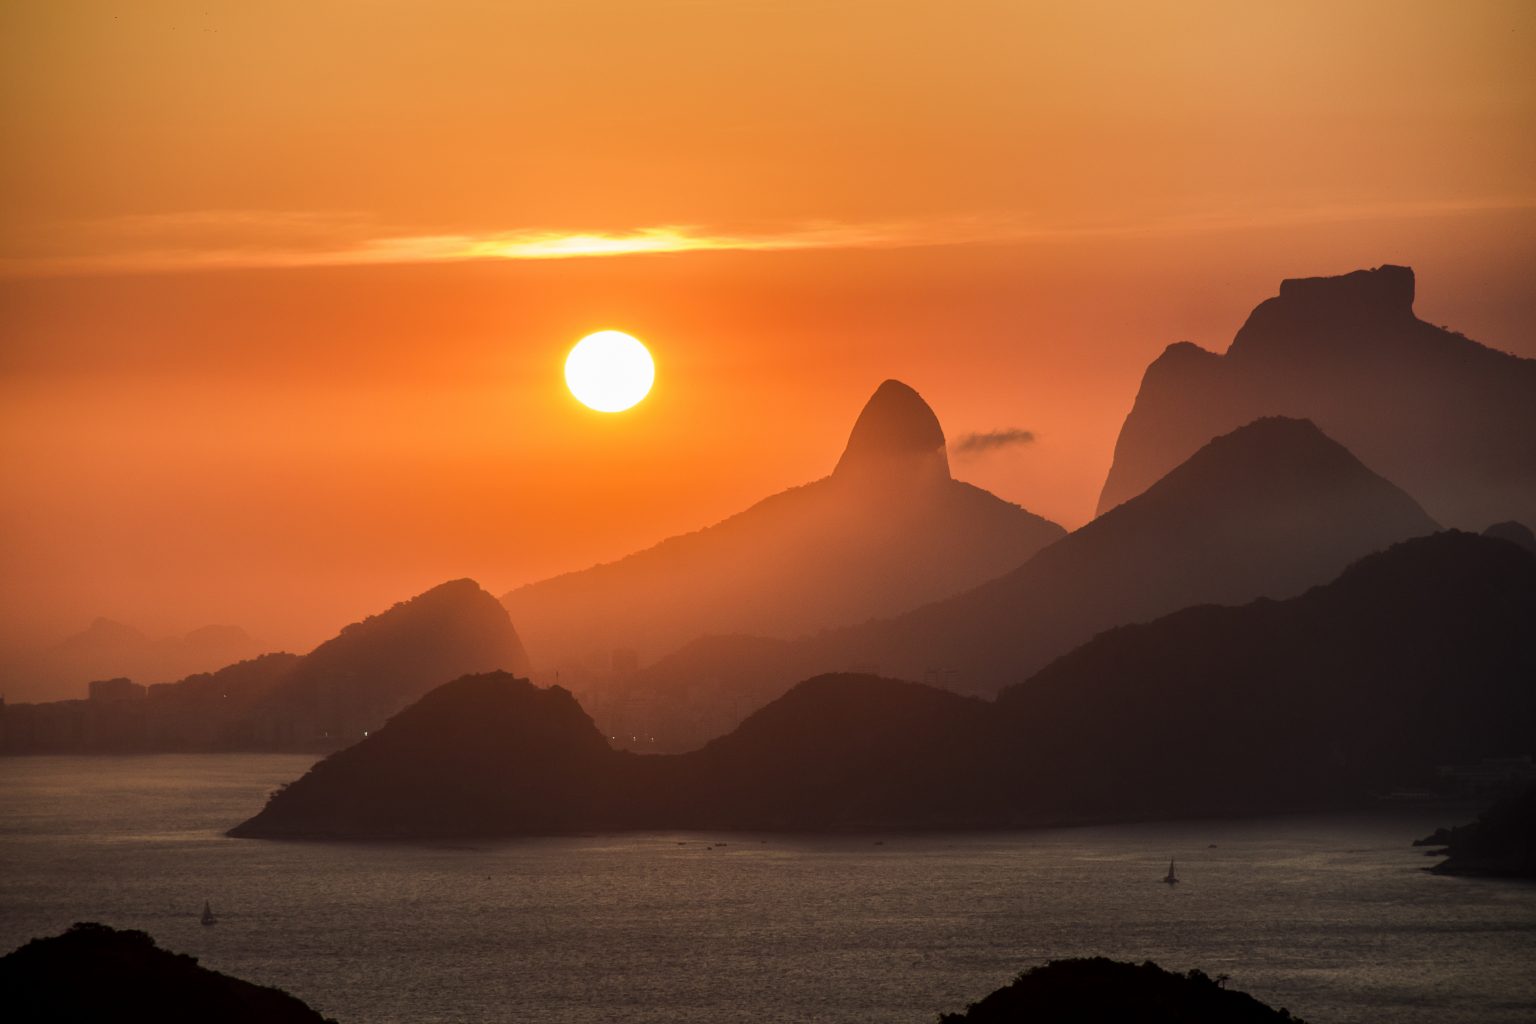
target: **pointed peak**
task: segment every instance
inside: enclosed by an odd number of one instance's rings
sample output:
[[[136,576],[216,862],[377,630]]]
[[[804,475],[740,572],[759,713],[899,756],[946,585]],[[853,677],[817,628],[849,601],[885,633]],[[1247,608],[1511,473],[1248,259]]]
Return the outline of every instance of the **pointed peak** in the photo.
[[[949,471],[942,428],[932,409],[913,388],[889,378],[880,385],[861,411],[834,472],[835,476],[886,472],[895,467],[911,467],[947,479]]]

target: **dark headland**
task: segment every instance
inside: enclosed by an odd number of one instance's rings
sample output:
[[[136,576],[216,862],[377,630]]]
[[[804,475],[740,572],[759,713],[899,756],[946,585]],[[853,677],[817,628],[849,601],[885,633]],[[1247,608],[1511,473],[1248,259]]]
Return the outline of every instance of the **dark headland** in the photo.
[[[1473,822],[1449,828],[1442,828],[1413,844],[1441,848],[1430,852],[1447,858],[1430,869],[1438,874],[1536,879],[1536,784],[1493,803]]]

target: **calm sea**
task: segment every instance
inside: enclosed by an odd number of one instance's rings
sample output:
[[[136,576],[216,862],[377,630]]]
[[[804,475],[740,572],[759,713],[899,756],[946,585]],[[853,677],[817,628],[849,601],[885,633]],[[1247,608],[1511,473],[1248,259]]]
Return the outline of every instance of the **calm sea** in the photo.
[[[290,755],[0,758],[0,950],[86,919],[149,931],[166,948],[195,955],[208,967],[290,991],[344,1024],[375,1022],[721,1021],[924,1022],[986,994],[1026,967],[1057,957],[1094,954],[1230,975],[1231,985],[1316,1022],[1536,1021],[1536,886],[1434,877],[1409,841],[1442,823],[1443,812],[1403,811],[1363,818],[1317,817],[1082,828],[1006,833],[819,837],[743,834],[643,834],[424,845],[298,844],[226,839],[220,832],[256,811],[272,788],[303,773],[311,759]],[[213,928],[197,922],[205,898],[221,919]],[[1173,856],[1183,884],[1159,884]]]

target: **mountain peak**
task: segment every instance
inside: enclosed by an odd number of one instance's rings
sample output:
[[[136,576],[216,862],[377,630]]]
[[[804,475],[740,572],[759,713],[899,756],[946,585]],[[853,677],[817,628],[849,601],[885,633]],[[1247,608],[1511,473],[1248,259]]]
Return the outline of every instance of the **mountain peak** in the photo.
[[[1536,439],[1536,362],[1488,347],[1414,315],[1416,280],[1412,268],[1387,264],[1336,276],[1287,280],[1251,313],[1224,354],[1208,353],[1189,345],[1173,345],[1148,367],[1116,444],[1114,460],[1098,506],[1103,513],[1141,492],[1213,438],[1263,415],[1306,416],[1376,471],[1411,493],[1443,524],[1472,530],[1509,517],[1536,523],[1536,462],[1528,456]]]
[[[1176,491],[1182,495],[1214,493],[1240,486],[1245,496],[1261,491],[1307,490],[1346,483],[1352,486],[1369,478],[1392,492],[1406,515],[1418,517],[1424,530],[1436,528],[1413,500],[1363,465],[1350,451],[1322,431],[1309,419],[1268,415],[1215,438],[1146,492]]]
[[[1415,275],[1411,268],[1391,264],[1337,276],[1288,279],[1281,282],[1279,295],[1260,304],[1235,338],[1228,354],[1240,358],[1266,352],[1272,355],[1290,353],[1313,346],[1352,349],[1378,344],[1377,334],[1414,324]]]
[[[913,388],[889,378],[881,384],[860,413],[833,474],[840,477],[886,472],[897,466],[918,468],[942,479],[949,479],[949,472],[943,430],[934,412]]]
[[[1415,292],[1415,275],[1410,267],[1386,264],[1376,268],[1358,270],[1339,276],[1290,279],[1282,280],[1279,298],[1284,302],[1376,313],[1385,311],[1411,315]]]

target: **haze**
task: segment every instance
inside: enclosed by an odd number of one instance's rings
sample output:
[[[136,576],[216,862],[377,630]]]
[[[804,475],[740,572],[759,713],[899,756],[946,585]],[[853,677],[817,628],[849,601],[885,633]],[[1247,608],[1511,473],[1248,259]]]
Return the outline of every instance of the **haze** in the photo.
[[[3,19],[5,164],[0,170],[0,462],[0,616],[10,644],[59,637],[104,614],[159,634],[237,622],[270,647],[304,650],[345,623],[445,579],[472,575],[494,593],[710,524],[766,495],[831,472],[862,400],[890,376],[916,386],[945,423],[955,474],[1072,528],[1089,520],[1143,368],[1167,343],[1186,338],[1219,351],[1278,280],[1393,262],[1417,269],[1419,316],[1506,351],[1536,357],[1536,133],[1536,10],[1527,4],[1278,5],[1259,11],[1189,3],[1139,11],[978,4],[965,20],[926,3],[441,4],[426,26],[402,4],[35,3],[8,4]],[[656,390],[632,412],[608,419],[577,406],[560,381],[561,360],[577,337],[609,326],[644,337],[658,360]],[[955,438],[999,430],[1029,431],[1034,440],[955,454]]]

